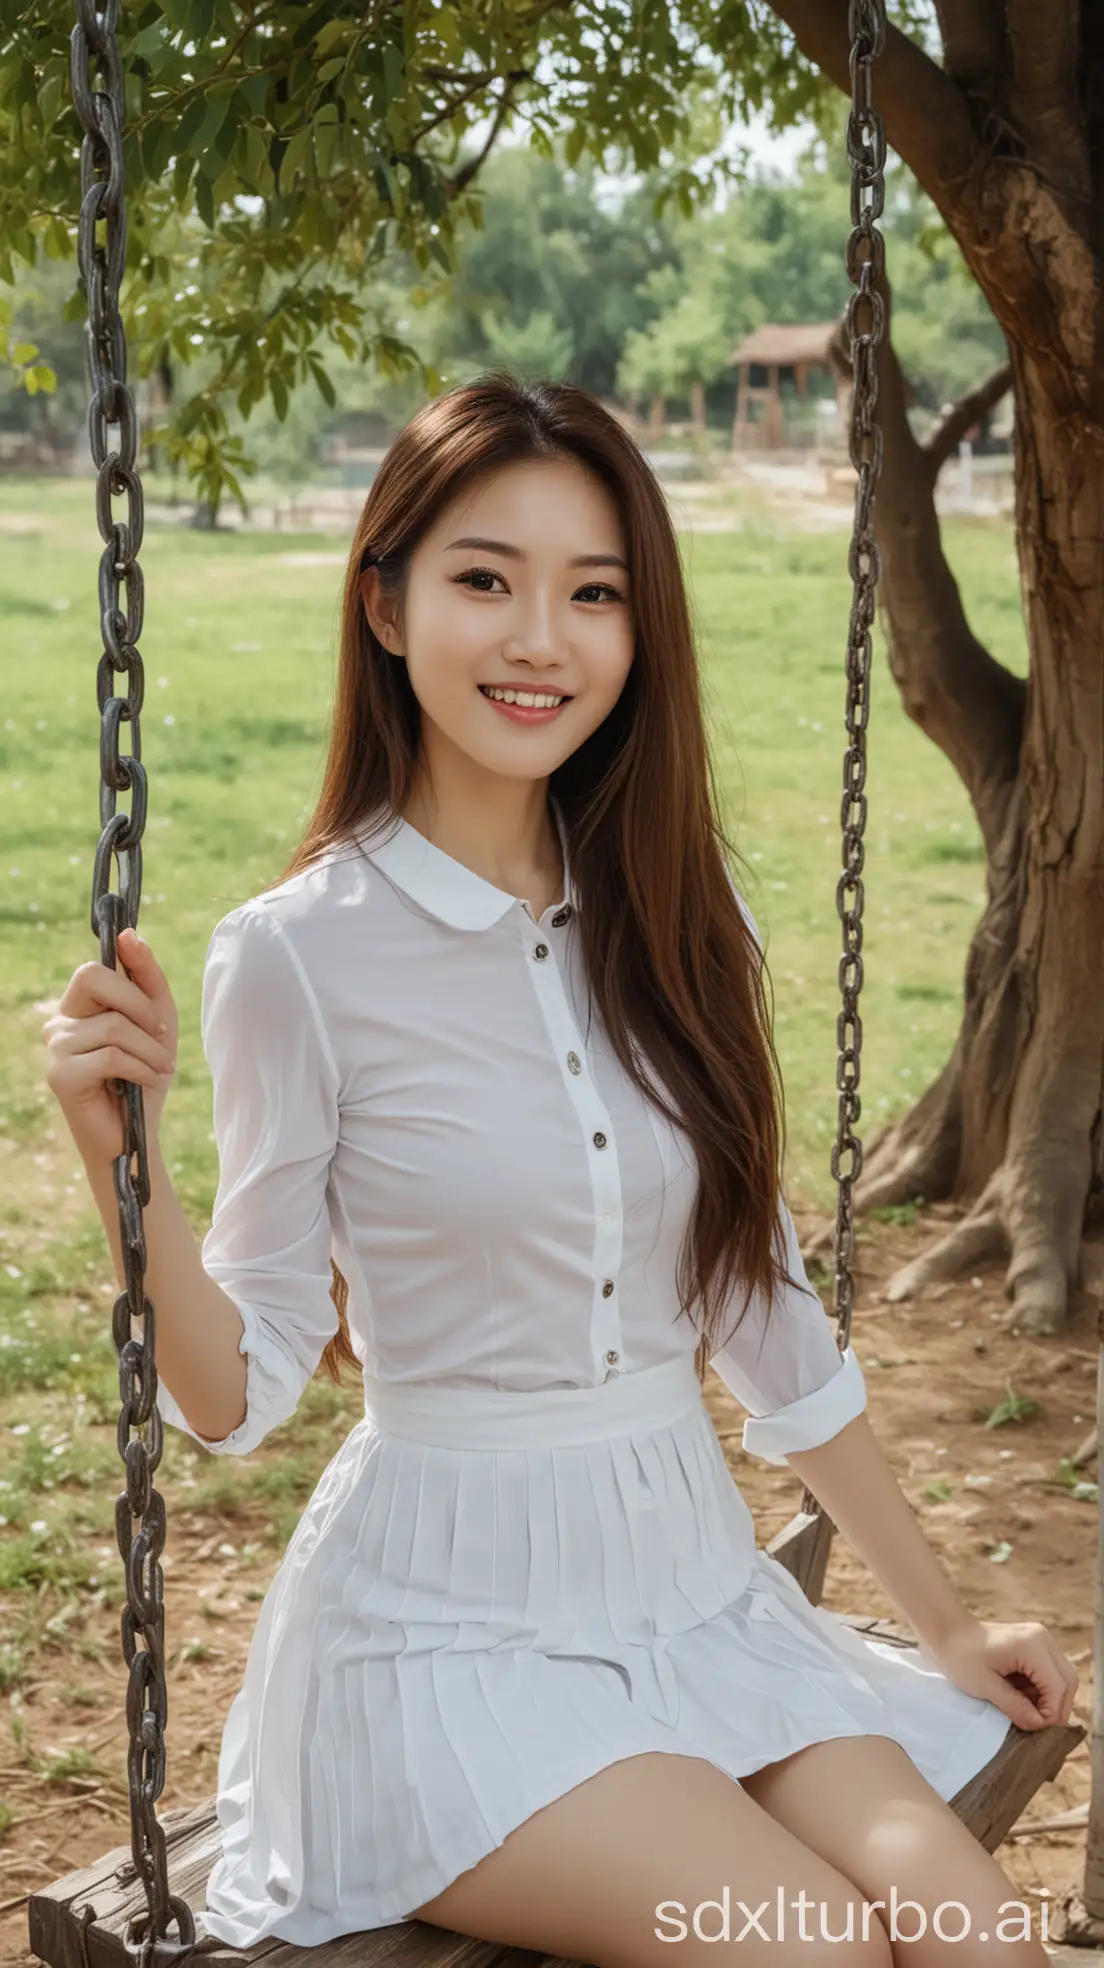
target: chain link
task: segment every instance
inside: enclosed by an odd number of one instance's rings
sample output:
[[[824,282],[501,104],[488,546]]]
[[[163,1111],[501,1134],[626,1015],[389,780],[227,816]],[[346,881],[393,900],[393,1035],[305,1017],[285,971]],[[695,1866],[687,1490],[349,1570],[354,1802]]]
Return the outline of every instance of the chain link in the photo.
[[[837,1023],[837,1137],[832,1149],[831,1170],[838,1187],[835,1233],[835,1309],[840,1350],[849,1344],[853,1304],[854,1219],[852,1189],[862,1170],[862,1142],[854,1131],[862,1111],[859,1091],[862,1033],[859,1000],[863,979],[864,832],[866,823],[866,732],[869,714],[873,623],[880,566],[873,525],[876,490],[882,463],[883,433],[873,417],[877,399],[877,351],[884,334],[885,308],[878,284],[885,266],[885,239],[875,224],[884,211],[885,135],[872,90],[873,64],[884,49],[886,34],[885,0],[849,0],[851,102],[846,136],[851,172],[851,230],[845,249],[845,269],[854,289],[845,312],[853,377],[848,455],[857,474],[853,528],[848,561],[853,590],[846,655],[846,731],[841,809],[842,871],[836,888],[836,905],[844,936],[838,976],[842,1004]],[[801,1509],[817,1514],[820,1504],[806,1487]]]
[[[73,102],[84,131],[80,156],[81,198],[77,245],[80,283],[88,304],[86,335],[90,451],[97,470],[95,514],[104,547],[99,566],[99,610],[103,646],[96,681],[100,726],[100,829],[92,879],[91,922],[103,965],[116,969],[118,931],[138,924],[148,780],[139,755],[144,672],[138,649],[144,610],[143,576],[137,561],[143,538],[143,494],[137,465],[140,423],[127,379],[127,348],[118,301],[127,248],[122,131],[125,119],[124,78],[117,36],[119,0],[74,0],[76,23],[71,34],[70,80]],[[116,1503],[116,1535],[125,1573],[126,1603],[121,1616],[122,1655],[129,1671],[126,1708],[129,1737],[127,1769],[134,1871],[145,1892],[147,1918],[127,1921],[123,1944],[139,1968],[165,1968],[191,1954],[197,1934],[188,1901],[169,1892],[166,1839],[154,1807],[166,1781],[166,1701],[162,1554],[165,1541],[165,1507],[153,1481],[162,1456],[163,1426],[156,1404],[155,1311],[144,1290],[146,1255],[142,1213],[151,1195],[141,1086],[116,1078],[113,1085],[123,1102],[125,1149],[113,1163],[126,1286],[113,1305],[112,1332],[118,1358],[120,1401],[118,1447],[127,1478]],[[130,727],[131,752],[120,753],[120,727]],[[130,792],[130,813],[116,811],[118,792]],[[111,501],[126,496],[126,517],[116,519]],[[119,859],[119,889],[110,887],[113,855]],[[114,693],[115,675],[126,675],[126,696]],[[166,1932],[175,1917],[179,1939]]]

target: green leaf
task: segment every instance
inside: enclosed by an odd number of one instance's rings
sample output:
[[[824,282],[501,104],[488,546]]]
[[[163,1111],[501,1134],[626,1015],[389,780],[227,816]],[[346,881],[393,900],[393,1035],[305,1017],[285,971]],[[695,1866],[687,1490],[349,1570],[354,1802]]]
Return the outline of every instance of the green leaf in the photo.
[[[279,181],[281,191],[286,192],[292,188],[297,171],[307,174],[312,155],[312,130],[308,125],[295,133],[288,143],[280,166]]]
[[[397,217],[401,213],[402,199],[401,189],[389,162],[385,155],[377,150],[373,156],[373,166],[381,202],[389,204]]]
[[[192,40],[200,44],[205,43],[210,34],[213,22],[214,0],[188,0],[184,10],[186,26]]]
[[[61,260],[67,258],[70,252],[70,239],[69,232],[64,220],[55,215],[48,220],[43,237],[47,257],[54,260]]]
[[[38,104],[44,129],[50,132],[56,119],[61,98],[63,79],[61,71],[46,76],[39,89]]]
[[[401,49],[394,42],[386,42],[383,46],[384,85],[389,98],[393,100],[399,97],[403,91],[405,76],[405,63]]]
[[[316,58],[323,56],[337,43],[346,39],[349,35],[350,23],[347,18],[337,17],[326,22],[315,38],[314,46]]]
[[[39,352],[37,345],[26,342],[21,342],[16,345],[12,352],[12,359],[15,363],[24,364],[31,362]]]
[[[134,36],[129,45],[128,53],[133,57],[145,58],[156,55],[165,49],[166,41],[163,22],[159,19],[152,22]]]
[[[577,123],[568,133],[564,142],[564,156],[568,167],[574,167],[578,160],[585,146],[587,133],[583,125]]]
[[[260,115],[265,108],[271,78],[264,72],[245,75],[238,78],[238,89],[245,99],[252,115]]]
[[[29,387],[33,378],[33,387],[43,391],[48,394],[54,393],[57,388],[57,378],[53,369],[45,364],[40,364],[25,372]]]
[[[310,362],[311,370],[319,390],[327,404],[332,409],[336,407],[336,394],[332,381],[323,367],[315,358],[311,357]]]
[[[214,227],[214,203],[212,186],[210,180],[201,170],[197,175],[195,186],[195,205],[200,218],[210,231]]]
[[[289,407],[289,396],[287,388],[281,376],[274,371],[269,379],[269,387],[278,420],[282,423],[286,418]]]
[[[206,154],[212,151],[230,111],[232,99],[237,85],[231,81],[218,84],[207,92],[205,114],[195,135],[193,146],[203,168]]]
[[[172,191],[174,200],[179,210],[183,211],[188,201],[189,184],[196,161],[192,155],[182,154],[177,157],[174,167]]]
[[[178,159],[187,156],[190,166],[196,162],[194,141],[207,115],[207,102],[201,93],[194,97],[185,110],[176,129],[172,150]]]
[[[314,135],[315,141],[315,152],[319,174],[326,179],[332,174],[334,156],[341,136],[341,127],[335,119],[333,121],[321,122],[316,118]]]

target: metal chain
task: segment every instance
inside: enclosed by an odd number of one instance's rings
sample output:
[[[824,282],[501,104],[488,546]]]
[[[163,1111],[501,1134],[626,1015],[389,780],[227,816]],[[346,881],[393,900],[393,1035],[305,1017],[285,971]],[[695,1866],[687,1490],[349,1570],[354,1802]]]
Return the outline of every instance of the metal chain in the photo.
[[[140,757],[140,717],[145,674],[137,646],[143,619],[143,577],[137,559],[143,536],[143,493],[137,466],[139,427],[135,402],[126,381],[127,349],[118,300],[127,243],[122,133],[125,117],[123,72],[117,37],[119,0],[74,0],[76,20],[71,36],[70,78],[73,102],[85,132],[80,153],[81,197],[77,247],[81,287],[87,299],[86,349],[90,448],[97,471],[96,516],[104,547],[99,566],[99,603],[103,650],[96,673],[100,718],[100,828],[92,881],[91,924],[104,966],[118,968],[117,935],[123,927],[137,928],[148,783]],[[144,1290],[146,1255],[142,1213],[150,1196],[142,1087],[118,1078],[113,1083],[124,1104],[124,1150],[113,1163],[126,1284],[113,1306],[112,1331],[118,1358],[121,1407],[117,1438],[127,1482],[116,1503],[116,1535],[124,1566],[126,1601],[121,1620],[122,1653],[127,1666],[128,1778],[133,1862],[144,1889],[148,1917],[127,1921],[123,1945],[141,1968],[159,1968],[191,1953],[196,1926],[188,1901],[169,1892],[166,1841],[154,1807],[166,1780],[166,1702],[162,1556],[166,1509],[153,1481],[162,1455],[163,1427],[156,1403],[155,1312]],[[132,752],[119,754],[120,725],[130,725]],[[126,519],[114,518],[111,498],[126,496]],[[112,854],[119,858],[119,891],[109,888]],[[130,814],[115,811],[119,791],[131,793]],[[113,674],[126,673],[127,696],[114,694]],[[108,450],[111,426],[117,427],[117,448]],[[140,1322],[141,1339],[132,1338],[132,1320]],[[166,1932],[175,1916],[179,1940]],[[104,224],[104,244],[97,242],[98,222]]]
[[[878,284],[885,266],[884,237],[875,224],[884,211],[885,135],[872,92],[873,63],[885,48],[886,26],[885,0],[850,0],[848,14],[852,102],[845,135],[851,168],[851,230],[845,249],[845,268],[854,288],[846,312],[852,372],[849,456],[858,476],[848,564],[853,586],[846,659],[846,727],[849,741],[844,755],[841,815],[843,868],[836,889],[836,905],[844,936],[839,969],[841,1008],[837,1023],[838,1134],[831,1153],[831,1170],[838,1187],[835,1235],[835,1305],[838,1345],[849,1344],[852,1318],[854,1238],[853,1186],[862,1171],[862,1143],[854,1130],[862,1112],[859,1092],[862,1028],[858,1002],[863,980],[864,831],[866,822],[866,733],[869,711],[873,622],[880,565],[873,525],[875,495],[883,457],[883,433],[873,417],[877,398],[877,349],[883,337],[885,310]],[[806,1488],[801,1509],[818,1514],[818,1499]]]

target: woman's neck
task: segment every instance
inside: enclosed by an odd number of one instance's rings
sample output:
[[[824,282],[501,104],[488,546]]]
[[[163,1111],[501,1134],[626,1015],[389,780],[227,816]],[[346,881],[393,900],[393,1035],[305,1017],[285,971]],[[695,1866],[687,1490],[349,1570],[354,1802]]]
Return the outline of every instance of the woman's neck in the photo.
[[[444,852],[505,892],[528,901],[535,917],[563,897],[564,885],[563,857],[558,832],[549,806],[548,780],[526,781],[481,775],[482,784],[452,784],[448,774],[437,774],[432,786],[420,775],[401,817]]]

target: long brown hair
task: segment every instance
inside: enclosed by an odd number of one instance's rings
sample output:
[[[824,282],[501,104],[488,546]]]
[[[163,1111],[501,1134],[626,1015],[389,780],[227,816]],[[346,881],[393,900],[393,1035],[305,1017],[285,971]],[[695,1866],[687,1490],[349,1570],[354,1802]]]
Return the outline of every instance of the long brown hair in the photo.
[[[615,500],[625,534],[636,630],[633,660],[620,698],[597,730],[551,775],[550,788],[563,813],[589,987],[616,1054],[635,1085],[690,1137],[701,1179],[679,1261],[677,1287],[682,1311],[701,1305],[698,1375],[729,1334],[718,1329],[736,1282],[744,1285],[743,1317],[753,1291],[793,1282],[784,1267],[777,1209],[785,1144],[784,1106],[763,963],[724,864],[737,857],[723,830],[705,728],[692,622],[676,538],[661,485],[629,433],[591,394],[569,384],[523,381],[494,369],[424,404],[390,445],[367,496],[348,559],[332,733],[322,789],[305,837],[275,887],[409,799],[414,782],[421,718],[405,662],[388,653],[371,630],[361,596],[361,573],[374,563],[384,595],[401,605],[411,554],[448,504],[486,474],[519,461],[571,457],[595,474]],[[347,1326],[347,1282],[331,1258],[339,1326],[320,1362],[336,1383],[345,1364],[360,1371]],[[650,1065],[673,1101],[647,1076]]]

